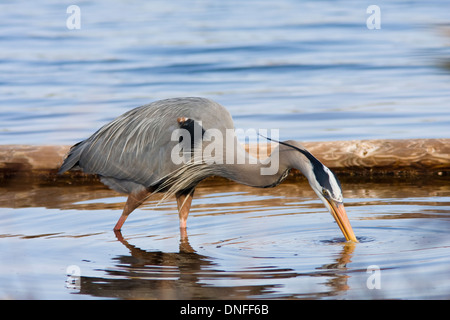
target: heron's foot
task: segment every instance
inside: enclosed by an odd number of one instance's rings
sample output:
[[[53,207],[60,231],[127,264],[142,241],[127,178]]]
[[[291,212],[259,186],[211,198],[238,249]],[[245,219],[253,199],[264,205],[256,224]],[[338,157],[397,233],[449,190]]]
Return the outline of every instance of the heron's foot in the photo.
[[[181,228],[180,226],[180,239],[187,239],[188,237],[187,232],[187,228]]]
[[[120,231],[122,227],[128,216],[128,213],[127,215],[123,214],[122,214],[115,226],[113,230],[116,231]]]
[[[114,233],[118,241],[119,240],[121,242],[125,241],[124,240],[120,230],[114,230]]]
[[[181,219],[179,220],[180,230],[180,235],[181,239],[187,238],[187,219]]]

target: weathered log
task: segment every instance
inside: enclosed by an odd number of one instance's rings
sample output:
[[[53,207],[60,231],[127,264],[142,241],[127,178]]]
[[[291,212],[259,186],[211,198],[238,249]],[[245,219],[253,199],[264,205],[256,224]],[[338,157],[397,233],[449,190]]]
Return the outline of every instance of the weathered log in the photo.
[[[441,175],[450,171],[450,139],[441,138],[441,139],[380,140],[363,140],[341,141],[317,142],[304,142],[303,145],[307,149],[329,168],[335,171],[352,175],[359,174],[369,175],[376,174],[397,174],[401,173],[410,174],[437,174]],[[267,145],[267,149],[251,145],[253,146],[247,146],[247,150],[255,155],[263,155],[270,154],[271,145]]]
[[[0,169],[5,171],[9,170],[20,171],[43,170],[55,170],[62,162],[64,156],[70,148],[69,146],[50,146],[46,145],[42,146],[26,145],[2,145],[0,148]]]
[[[385,140],[338,141],[322,142],[305,142],[304,146],[327,166],[333,170],[341,173],[370,175],[377,174],[395,174],[400,172],[415,174],[445,174],[450,172],[450,139],[437,139]],[[12,177],[31,176],[38,176],[45,179],[55,179],[57,170],[61,164],[70,146],[1,145],[0,150],[0,179],[4,180]],[[270,153],[270,143],[266,146],[259,147],[254,145],[246,146],[250,153],[263,156]],[[87,175],[80,173],[72,173],[71,177],[83,177],[85,180]]]
[[[413,139],[409,140],[373,140],[351,141],[328,142],[314,143],[304,143],[305,147],[319,158],[323,163],[331,168],[338,169],[341,171],[365,170],[391,172],[399,171],[446,172],[450,170],[450,139]]]

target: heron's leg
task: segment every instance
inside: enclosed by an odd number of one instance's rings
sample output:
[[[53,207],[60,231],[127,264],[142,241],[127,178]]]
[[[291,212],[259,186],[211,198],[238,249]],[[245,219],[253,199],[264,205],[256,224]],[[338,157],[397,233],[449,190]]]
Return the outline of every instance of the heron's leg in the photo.
[[[190,189],[190,190],[182,192],[176,194],[177,204],[179,213],[180,229],[183,233],[184,231],[185,233],[187,220],[191,206],[194,190],[195,189]]]
[[[139,206],[148,198],[152,191],[153,190],[147,189],[143,189],[139,191],[131,193],[129,195],[125,205],[121,216],[116,224],[114,228],[115,232],[121,229],[129,214],[132,212]]]

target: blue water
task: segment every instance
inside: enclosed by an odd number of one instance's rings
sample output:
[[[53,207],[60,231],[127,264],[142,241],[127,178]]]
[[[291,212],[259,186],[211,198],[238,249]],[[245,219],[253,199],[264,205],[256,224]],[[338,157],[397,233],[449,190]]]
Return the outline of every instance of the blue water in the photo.
[[[314,140],[334,140],[392,138],[396,139],[450,137],[450,47],[450,3],[446,1],[379,1],[381,29],[368,30],[366,9],[373,2],[361,1],[146,1],[80,1],[76,3],[56,1],[1,1],[0,9],[0,144],[71,144],[87,137],[103,124],[131,108],[159,99],[180,96],[201,96],[211,98],[226,106],[232,113],[237,128],[279,129],[281,139]],[[80,7],[80,29],[67,29],[66,22],[70,15],[65,11],[71,3]]]
[[[238,129],[279,129],[280,139],[311,141],[366,139],[450,138],[450,1],[375,1],[381,11],[381,29],[368,30],[366,9],[373,1],[236,1],[189,0],[179,1],[5,1],[0,2],[0,144],[74,144],[95,132],[99,127],[129,109],[159,99],[182,96],[204,96],[215,100],[230,109]],[[306,182],[287,182],[273,189],[258,189],[215,181],[197,188],[188,223],[188,239],[180,238],[176,205],[174,198],[157,206],[159,198],[149,200],[129,217],[123,229],[123,239],[111,232],[127,198],[99,184],[85,184],[75,181],[36,183],[14,179],[0,181],[0,299],[87,299],[91,298],[154,299],[373,299],[446,299],[450,298],[449,247],[450,189],[447,176],[419,179],[391,176],[376,180],[341,179],[347,212],[360,244],[344,244],[338,227]],[[68,5],[77,4],[81,11],[81,29],[69,30],[66,25]],[[369,287],[370,265],[380,267],[381,285],[379,289]],[[79,267],[81,284],[73,289],[67,283],[70,266]]]
[[[226,299],[450,299],[450,237],[450,187],[443,179],[395,180],[386,179],[373,183],[343,181],[346,209],[359,243],[345,243],[338,227],[306,182],[286,182],[273,189],[250,188],[242,185],[217,183],[203,184],[197,189],[188,221],[187,238],[180,238],[175,198],[158,205],[161,196],[156,196],[134,211],[127,220],[119,237],[111,230],[121,213],[126,198],[99,185],[63,185],[23,183],[10,183],[5,187],[0,184],[0,299]],[[70,266],[79,267],[79,282],[73,286],[67,285]],[[371,266],[379,267],[377,281],[379,287],[371,287]]]

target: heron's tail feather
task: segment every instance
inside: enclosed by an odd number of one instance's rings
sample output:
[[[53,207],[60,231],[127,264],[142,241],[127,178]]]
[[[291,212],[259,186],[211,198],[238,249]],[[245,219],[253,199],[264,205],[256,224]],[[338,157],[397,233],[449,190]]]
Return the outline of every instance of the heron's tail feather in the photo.
[[[81,141],[73,146],[71,148],[67,154],[57,174],[61,174],[72,169],[76,169],[79,168],[79,161],[81,154],[84,149],[84,145],[83,142],[85,141]]]

